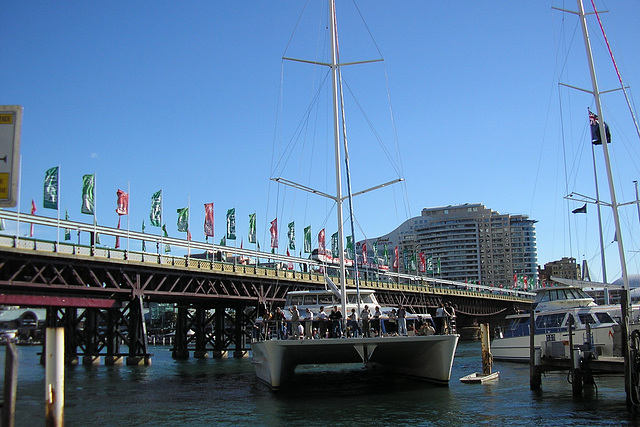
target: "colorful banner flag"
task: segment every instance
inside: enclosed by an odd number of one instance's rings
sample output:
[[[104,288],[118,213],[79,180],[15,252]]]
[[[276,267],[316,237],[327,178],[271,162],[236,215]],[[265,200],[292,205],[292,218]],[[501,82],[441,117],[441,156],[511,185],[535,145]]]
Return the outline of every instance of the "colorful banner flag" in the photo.
[[[368,263],[367,250],[366,240],[365,242],[364,240],[362,247],[362,264],[365,265]]]
[[[169,244],[167,243],[165,243],[164,247],[164,251],[165,253],[169,253],[171,250],[171,248]],[[166,224],[163,224],[162,227],[163,235],[168,238],[169,237],[168,233],[166,229]]]
[[[270,223],[271,225],[270,229],[271,243],[271,248],[278,248],[278,237],[277,222],[277,218],[276,218]]]
[[[227,229],[226,234],[226,239],[229,240],[236,240],[235,214],[235,208],[232,208],[227,211],[226,218]]]
[[[377,240],[372,243],[373,258],[372,262],[375,266],[376,265],[379,263],[378,256],[378,242]]]
[[[326,254],[325,233],[325,229],[322,229],[318,234],[318,255],[324,255]]]
[[[36,213],[37,209],[35,203],[35,202],[32,198],[31,205],[31,215],[33,215]],[[30,237],[33,237],[34,233],[34,225],[32,222],[30,225]]]
[[[412,251],[411,256],[411,262],[410,267],[411,271],[417,271],[417,260],[415,251]]]
[[[64,240],[66,241],[71,240],[71,233],[70,229],[66,228],[64,230]],[[65,208],[65,220],[68,221],[69,219],[69,215],[67,210]]]
[[[395,246],[394,253],[393,268],[399,268],[399,257],[398,246]]]
[[[95,174],[88,174],[83,176],[82,198],[82,202],[81,213],[93,215],[95,210]]]
[[[331,235],[331,254],[333,258],[337,258],[340,256],[339,255],[338,233],[339,232],[337,232]]]
[[[420,252],[419,257],[419,270],[421,273],[425,273],[426,271],[426,257],[424,252]]]
[[[257,241],[256,234],[256,213],[254,213],[249,215],[249,227],[248,242],[250,243],[254,243],[254,245]]]
[[[129,199],[129,194],[119,189],[117,191],[117,202],[116,213],[120,216],[124,215],[128,215]]]
[[[153,194],[151,200],[150,223],[153,226],[157,227],[161,227],[162,217],[162,189]]]
[[[426,259],[426,273],[429,274],[433,274],[434,272],[433,258],[430,254]]]
[[[144,252],[146,251],[146,245],[145,240],[142,240],[142,245],[141,249],[143,253]],[[145,224],[143,219],[142,224],[142,233],[145,233]]]
[[[304,253],[311,253],[312,251],[311,238],[311,226],[308,226],[304,228],[304,244],[303,242],[304,249]]]
[[[353,236],[349,235],[350,236],[346,236],[346,255],[347,259],[353,260],[355,255],[354,250],[353,240]]]
[[[295,251],[295,227],[294,222],[292,222],[288,224],[288,232],[287,234],[289,242],[288,247],[291,251]]]
[[[59,170],[58,166],[49,169],[45,172],[44,187],[43,208],[54,209],[58,210],[58,184],[59,182],[58,178]]]
[[[206,237],[214,237],[214,202],[204,204],[205,211],[204,228],[204,232]]]
[[[387,246],[387,244],[384,244],[383,251],[383,259],[384,265],[389,265],[389,256]]]
[[[189,209],[190,208],[187,207],[178,209],[177,210],[178,217],[177,222],[177,228],[179,232],[187,232],[188,234],[189,224]]]

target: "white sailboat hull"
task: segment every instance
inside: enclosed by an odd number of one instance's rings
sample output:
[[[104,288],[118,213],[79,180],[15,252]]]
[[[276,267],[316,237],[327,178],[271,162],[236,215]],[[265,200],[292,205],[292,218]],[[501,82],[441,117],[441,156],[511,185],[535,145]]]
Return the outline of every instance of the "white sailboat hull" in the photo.
[[[306,364],[363,363],[367,366],[376,366],[387,370],[391,373],[410,376],[436,383],[445,384],[449,382],[459,335],[432,335],[430,336],[400,336],[396,337],[307,340],[268,340],[252,343],[253,361],[257,377],[268,384],[274,389],[278,389],[293,376],[296,366]]]

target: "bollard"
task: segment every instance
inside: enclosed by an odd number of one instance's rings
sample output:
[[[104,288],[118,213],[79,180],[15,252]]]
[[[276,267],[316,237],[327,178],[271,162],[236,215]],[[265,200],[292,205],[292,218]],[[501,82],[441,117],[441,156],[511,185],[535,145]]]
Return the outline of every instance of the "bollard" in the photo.
[[[46,426],[57,427],[63,426],[64,398],[64,327],[53,327],[46,329],[45,392],[46,419],[45,420]]]

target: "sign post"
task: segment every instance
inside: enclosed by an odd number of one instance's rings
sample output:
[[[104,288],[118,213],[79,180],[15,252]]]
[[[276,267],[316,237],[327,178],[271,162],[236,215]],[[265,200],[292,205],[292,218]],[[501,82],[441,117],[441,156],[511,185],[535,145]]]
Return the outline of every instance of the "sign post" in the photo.
[[[20,141],[23,111],[23,107],[18,105],[6,106],[0,106],[0,207],[15,207],[17,203],[17,197],[19,174]]]

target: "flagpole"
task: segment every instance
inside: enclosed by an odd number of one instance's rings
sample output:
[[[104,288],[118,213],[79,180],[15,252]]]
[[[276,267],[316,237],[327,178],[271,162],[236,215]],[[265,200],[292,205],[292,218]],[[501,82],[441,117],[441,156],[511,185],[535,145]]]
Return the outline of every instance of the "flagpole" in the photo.
[[[97,219],[96,215],[97,207],[97,199],[96,195],[97,183],[97,174],[94,169],[93,196],[93,215],[94,233],[92,245],[94,252],[97,245]]]
[[[164,243],[163,244],[164,235],[162,227],[163,225],[163,206],[164,204],[163,189],[161,189],[161,201],[160,222],[160,230],[161,242],[160,246],[158,249],[158,256],[159,254],[159,257],[161,252],[160,247],[163,247]]]
[[[596,197],[596,204],[598,220],[599,231],[599,235],[601,258],[602,265],[603,283],[607,283],[606,265],[605,258],[605,250],[602,227],[601,208],[599,192],[599,188],[597,176],[596,161],[594,144],[592,142],[591,146],[592,150],[592,156],[594,172],[594,176]],[[609,304],[609,290],[605,286],[604,291],[604,304],[607,305]]]
[[[19,166],[19,171],[18,194],[18,205],[17,209],[16,232],[16,241],[15,246],[18,247],[18,243],[20,234],[19,233],[20,217],[21,199],[22,177],[22,155],[20,155]]]
[[[129,203],[127,203],[127,255],[130,251],[130,240],[129,236],[130,230],[130,220],[129,207]],[[128,181],[127,186],[127,192],[128,202],[130,199],[130,181]]]
[[[187,257],[190,257],[190,241],[189,237],[190,231],[190,216],[188,216],[187,219],[187,244],[188,248]],[[190,196],[188,193],[188,200],[187,213],[189,213],[190,209]]]
[[[60,174],[61,166],[62,165],[58,164],[57,183],[56,193],[57,201],[56,199],[57,217],[56,240],[56,250],[58,250],[59,244],[60,215],[60,187],[61,189],[60,180]]]

